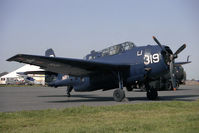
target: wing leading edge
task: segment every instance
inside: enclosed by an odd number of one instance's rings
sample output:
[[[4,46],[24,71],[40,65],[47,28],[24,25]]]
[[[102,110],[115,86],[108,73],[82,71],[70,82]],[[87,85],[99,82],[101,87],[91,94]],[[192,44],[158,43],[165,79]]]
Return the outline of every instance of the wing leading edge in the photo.
[[[102,72],[121,71],[125,71],[129,70],[130,66],[131,65],[121,64],[114,64],[101,62],[86,60],[78,59],[64,58],[54,57],[50,57],[34,55],[20,54],[18,54],[6,60],[9,61],[15,61],[17,62],[29,64],[39,66],[44,69],[52,72],[70,75],[77,76],[85,76],[90,75],[97,72]]]

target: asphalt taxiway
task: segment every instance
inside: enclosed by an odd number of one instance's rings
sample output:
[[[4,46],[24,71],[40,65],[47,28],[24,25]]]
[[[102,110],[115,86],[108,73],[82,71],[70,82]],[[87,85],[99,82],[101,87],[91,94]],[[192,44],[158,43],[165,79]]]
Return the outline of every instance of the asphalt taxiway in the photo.
[[[66,89],[63,87],[59,88],[43,87],[0,87],[0,112],[7,112],[27,110],[37,110],[55,108],[63,108],[74,107],[83,105],[92,106],[100,106],[113,105],[130,103],[131,104],[145,102],[151,102],[170,101],[174,100],[187,101],[193,101],[199,99],[199,86],[189,86],[183,85],[176,91],[160,91],[158,100],[152,101],[147,100],[146,96],[146,92],[142,92],[138,90],[136,90],[131,92],[127,92],[126,90],[126,96],[128,100],[126,100],[123,102],[115,102],[113,98],[113,91],[115,90],[105,91],[100,91],[102,90],[91,92],[76,92],[72,91],[71,96],[70,98],[66,97],[65,92]]]

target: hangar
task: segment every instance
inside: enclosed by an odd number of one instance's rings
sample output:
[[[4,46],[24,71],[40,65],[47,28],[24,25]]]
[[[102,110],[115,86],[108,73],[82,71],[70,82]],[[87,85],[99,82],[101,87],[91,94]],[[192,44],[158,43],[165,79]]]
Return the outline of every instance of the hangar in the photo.
[[[26,65],[25,65],[20,68],[5,75],[1,77],[0,78],[0,84],[20,84],[25,82],[25,77],[29,77],[33,78],[35,82],[33,83],[36,84],[40,84],[45,85],[45,75],[43,74],[32,74],[24,75],[23,73],[30,71],[32,72],[37,71],[45,71],[42,69],[40,69],[40,67],[34,65],[30,65],[28,64]]]

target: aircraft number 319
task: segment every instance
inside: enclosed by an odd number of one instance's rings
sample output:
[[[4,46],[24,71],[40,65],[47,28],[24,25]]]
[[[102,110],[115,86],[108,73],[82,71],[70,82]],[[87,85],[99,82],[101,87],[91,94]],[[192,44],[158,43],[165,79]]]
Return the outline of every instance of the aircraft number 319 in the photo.
[[[157,63],[161,60],[158,58],[160,58],[158,53],[154,53],[156,54],[150,55],[145,54],[144,57],[144,63],[145,65],[149,65],[151,63],[152,64],[153,63]]]

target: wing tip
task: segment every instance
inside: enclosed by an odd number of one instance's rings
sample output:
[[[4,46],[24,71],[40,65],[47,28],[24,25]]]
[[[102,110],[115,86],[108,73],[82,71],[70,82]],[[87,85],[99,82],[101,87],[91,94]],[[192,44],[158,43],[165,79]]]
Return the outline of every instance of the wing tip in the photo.
[[[6,61],[15,61],[16,58],[22,56],[22,54],[19,54],[15,55],[7,59]]]

